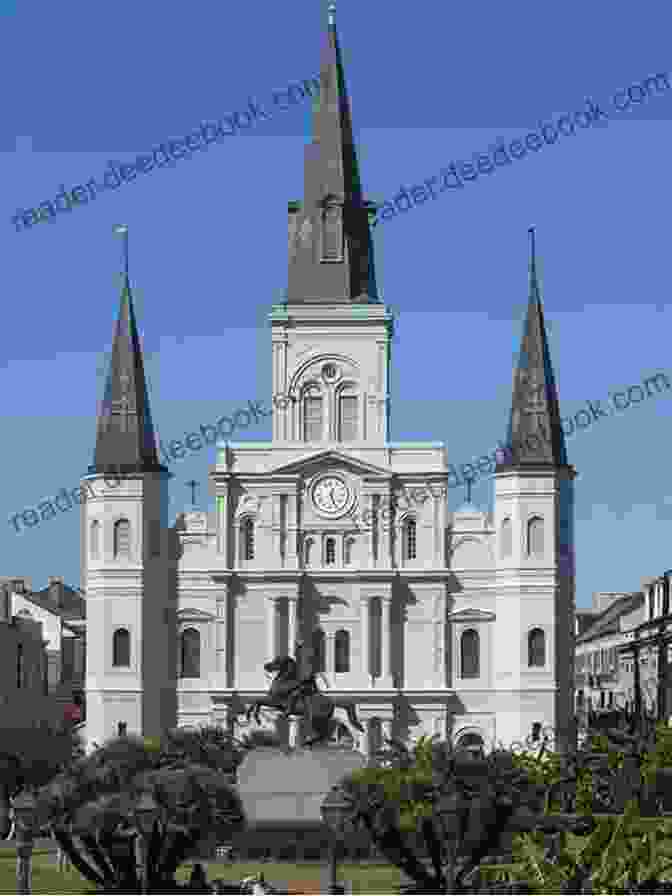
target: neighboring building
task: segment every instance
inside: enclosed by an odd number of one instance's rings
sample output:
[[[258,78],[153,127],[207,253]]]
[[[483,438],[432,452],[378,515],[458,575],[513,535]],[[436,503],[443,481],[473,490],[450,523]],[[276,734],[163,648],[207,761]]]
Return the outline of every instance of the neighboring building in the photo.
[[[584,722],[589,710],[632,707],[634,699],[634,675],[632,664],[624,653],[625,649],[635,639],[636,627],[644,619],[644,596],[641,592],[631,593],[596,592],[593,596],[593,611],[587,611],[577,611],[577,627],[575,669],[576,711]],[[580,612],[582,630],[578,633]]]
[[[0,577],[0,700],[4,727],[33,727],[46,724],[56,727],[64,721],[67,707],[76,699],[83,705],[84,652],[81,622],[85,607],[81,592],[64,584],[62,579],[50,579],[49,587],[39,592],[31,592],[29,579]]]
[[[670,582],[672,570],[667,570],[662,575],[643,581],[644,614],[640,624],[636,627],[632,641],[627,650],[623,652],[633,670],[633,688],[637,711],[645,710],[651,714],[656,714],[660,720],[668,720],[672,715],[672,677],[669,670],[672,659],[672,616],[670,602]]]
[[[289,279],[286,301],[271,310],[273,413],[271,442],[218,443],[216,465],[210,474],[217,510],[181,514],[173,527],[168,524],[168,471],[158,459],[129,280],[126,274],[92,466],[85,480],[96,495],[82,504],[82,583],[87,597],[87,740],[100,742],[120,730],[156,735],[173,724],[226,723],[235,729],[242,706],[264,695],[270,685],[262,664],[276,655],[301,651],[302,669],[325,670],[333,696],[354,701],[367,734],[350,731],[359,749],[368,754],[386,733],[405,739],[435,733],[485,747],[522,739],[536,722],[556,727],[563,738],[573,739],[574,599],[573,468],[568,464],[532,249],[529,302],[514,389],[506,452],[497,457],[494,515],[467,504],[450,516],[446,504],[449,469],[443,443],[390,442],[390,375],[393,316],[377,295],[369,219],[372,205],[363,199],[336,28],[331,21],[322,64],[323,88],[315,113],[315,140],[306,150],[304,199],[289,204]],[[428,484],[432,495],[387,513],[394,494]]]

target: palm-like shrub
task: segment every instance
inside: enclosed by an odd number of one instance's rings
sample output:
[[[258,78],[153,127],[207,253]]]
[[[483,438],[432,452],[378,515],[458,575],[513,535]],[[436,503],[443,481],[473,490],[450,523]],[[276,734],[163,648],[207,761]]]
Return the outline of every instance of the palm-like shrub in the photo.
[[[140,794],[151,793],[160,808],[160,819],[155,826],[149,842],[147,862],[149,891],[165,892],[177,889],[175,873],[180,864],[193,855],[201,841],[208,836],[224,839],[244,824],[242,805],[232,783],[235,770],[245,751],[239,744],[217,728],[203,731],[173,731],[160,741],[128,736],[113,739],[59,775],[37,795],[39,824],[50,826],[57,840],[81,874],[103,891],[140,892],[136,856],[138,833],[133,822],[133,808]]]
[[[494,853],[509,845],[504,839],[510,831],[538,828],[549,831],[581,829],[576,817],[543,816],[547,786],[536,781],[525,768],[518,767],[510,753],[498,750],[479,760],[451,747],[451,743],[433,743],[434,739],[422,738],[411,753],[401,744],[395,742],[379,765],[353,772],[340,784],[351,805],[350,822],[366,827],[380,852],[415,881],[415,892],[468,892],[481,864]]]

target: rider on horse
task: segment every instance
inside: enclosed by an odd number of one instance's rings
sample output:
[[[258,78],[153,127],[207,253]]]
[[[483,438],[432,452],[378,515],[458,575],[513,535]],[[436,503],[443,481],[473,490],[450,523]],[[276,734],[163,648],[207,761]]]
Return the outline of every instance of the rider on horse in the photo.
[[[319,693],[319,691],[316,680],[316,674],[319,674],[325,686],[329,688],[329,683],[324,673],[320,671],[316,673],[312,670],[302,676],[298,684],[296,685],[288,692],[287,697],[288,702],[286,712],[286,716],[299,714],[300,702],[303,697]],[[295,650],[297,669],[301,672],[301,653],[304,645],[302,641],[297,641]]]

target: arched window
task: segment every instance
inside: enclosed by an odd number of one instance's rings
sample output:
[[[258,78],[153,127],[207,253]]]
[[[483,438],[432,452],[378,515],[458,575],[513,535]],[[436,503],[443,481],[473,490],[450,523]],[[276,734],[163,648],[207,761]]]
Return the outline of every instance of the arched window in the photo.
[[[187,628],[182,632],[180,640],[181,670],[181,678],[200,678],[200,634],[195,628]]]
[[[358,399],[357,395],[343,393],[339,395],[339,441],[353,441],[357,439],[358,435]]]
[[[410,518],[404,524],[404,535],[403,540],[404,556],[405,560],[412,560],[417,558],[417,527],[415,519]]]
[[[336,543],[334,537],[328,537],[325,542],[325,565],[334,565],[336,558]]]
[[[16,661],[16,685],[17,689],[25,688],[25,658],[23,645],[19,643],[17,646]]]
[[[545,634],[543,630],[539,628],[533,628],[528,634],[528,666],[533,667],[545,667]]]
[[[243,557],[246,561],[254,559],[254,552],[255,548],[254,541],[254,521],[249,516],[242,522]]]
[[[91,523],[90,530],[90,555],[91,559],[98,559],[99,555],[99,547],[100,525],[99,521],[95,520]]]
[[[472,678],[479,677],[480,671],[480,651],[479,636],[477,631],[473,629],[467,629],[462,633],[461,640],[461,650],[460,654],[461,662],[461,678]]]
[[[346,673],[350,671],[350,640],[349,633],[344,630],[338,630],[335,635],[334,658],[334,673]]]
[[[344,549],[344,565],[348,566],[352,564],[354,542],[354,538],[346,538]]]
[[[113,539],[114,555],[115,559],[130,559],[130,523],[126,518],[115,521],[113,533]]]
[[[112,664],[116,667],[130,667],[130,634],[128,630],[124,628],[120,628],[115,631],[113,635],[113,657]]]
[[[305,542],[304,555],[305,559],[304,561],[305,567],[309,567],[311,564],[311,554],[313,550],[314,546],[314,539],[308,538]]]
[[[510,518],[506,518],[502,521],[501,530],[501,551],[502,557],[509,557],[512,553],[512,523]]]
[[[321,441],[323,437],[323,404],[322,397],[319,393],[313,392],[308,394],[304,398],[304,440],[307,442]]]
[[[528,556],[532,556],[539,557],[543,555],[544,547],[544,520],[540,517],[533,517],[528,521],[527,530],[527,550]]]
[[[326,671],[325,640],[324,632],[319,628],[314,630],[312,638],[312,648],[313,654],[312,661],[314,673]]]

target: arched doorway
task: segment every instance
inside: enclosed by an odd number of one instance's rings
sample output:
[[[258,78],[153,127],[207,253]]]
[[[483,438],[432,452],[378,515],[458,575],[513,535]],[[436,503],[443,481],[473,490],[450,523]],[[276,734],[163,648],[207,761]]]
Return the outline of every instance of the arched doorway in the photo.
[[[471,754],[473,758],[481,758],[484,754],[484,741],[482,736],[475,732],[467,732],[458,738],[457,744],[457,748],[465,751]]]

